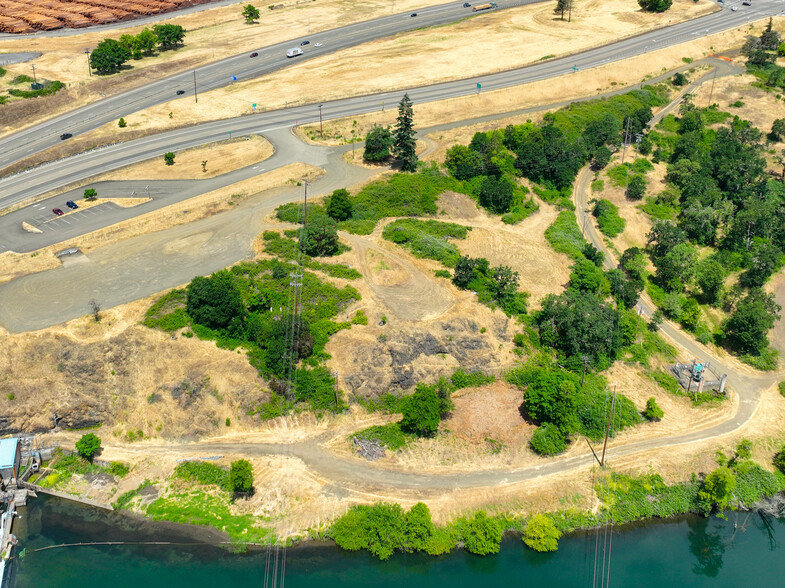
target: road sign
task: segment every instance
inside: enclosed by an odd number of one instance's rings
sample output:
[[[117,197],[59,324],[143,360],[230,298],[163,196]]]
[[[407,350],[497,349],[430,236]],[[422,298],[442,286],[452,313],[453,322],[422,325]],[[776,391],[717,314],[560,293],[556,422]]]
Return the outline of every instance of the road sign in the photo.
[[[237,81],[237,77],[235,76],[231,76],[232,81]]]
[[[257,104],[256,103],[252,103],[252,108],[254,108],[254,110],[257,106]]]
[[[576,72],[580,70],[579,69],[577,66],[573,66],[571,69]]]
[[[481,83],[477,83],[476,85],[478,90],[481,89]]]

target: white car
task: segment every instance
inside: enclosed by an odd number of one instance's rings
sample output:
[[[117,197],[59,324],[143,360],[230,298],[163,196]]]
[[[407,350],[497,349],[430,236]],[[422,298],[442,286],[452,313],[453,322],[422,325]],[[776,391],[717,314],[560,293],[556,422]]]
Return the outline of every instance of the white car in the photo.
[[[320,43],[316,43],[315,42],[314,47],[320,47],[323,45]]]
[[[735,11],[734,12],[738,10],[738,7],[737,6],[733,6],[731,9],[731,11]]]

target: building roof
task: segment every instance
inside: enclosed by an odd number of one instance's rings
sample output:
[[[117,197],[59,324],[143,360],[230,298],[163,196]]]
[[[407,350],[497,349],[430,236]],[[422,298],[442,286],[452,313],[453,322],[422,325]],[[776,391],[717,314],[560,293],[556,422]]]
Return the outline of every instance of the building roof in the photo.
[[[18,442],[18,438],[12,438],[0,439],[0,469],[6,469],[14,467]]]

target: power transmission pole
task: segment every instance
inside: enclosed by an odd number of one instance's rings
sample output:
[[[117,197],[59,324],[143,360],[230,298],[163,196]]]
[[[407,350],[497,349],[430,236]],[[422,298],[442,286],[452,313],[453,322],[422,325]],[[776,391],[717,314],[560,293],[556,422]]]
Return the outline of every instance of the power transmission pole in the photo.
[[[612,420],[613,412],[615,404],[616,394],[615,387],[614,389],[610,410],[606,427],[605,435],[602,454],[600,466],[604,468],[604,463],[610,428]]]
[[[710,107],[712,103],[713,92],[717,74],[717,68],[715,68],[711,86],[710,91],[709,100],[707,106],[708,107]]]
[[[196,80],[196,72],[194,69],[193,74],[194,90],[194,94],[195,102],[198,103],[198,98]]]
[[[319,110],[320,133],[320,138],[323,138],[323,127],[322,114],[322,110],[323,104],[320,103],[318,106]]]

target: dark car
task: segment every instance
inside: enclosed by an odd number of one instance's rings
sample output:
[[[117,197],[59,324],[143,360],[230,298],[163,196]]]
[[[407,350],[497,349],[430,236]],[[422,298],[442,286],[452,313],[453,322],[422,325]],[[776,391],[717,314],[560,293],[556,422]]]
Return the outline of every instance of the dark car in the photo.
[[[299,44],[302,46],[304,46],[310,44],[310,41],[306,40],[303,41]]]
[[[416,17],[417,15],[417,14],[415,11],[413,14],[412,12],[410,16],[412,17]]]
[[[258,52],[254,52],[250,54],[250,57],[253,58],[258,56]]]
[[[73,201],[70,201],[70,200],[66,202],[66,205],[71,209],[78,209],[78,205]]]
[[[176,93],[176,95],[181,95],[185,94],[185,91],[183,90],[177,90]]]
[[[64,140],[68,139],[72,137],[72,134],[70,133],[65,133],[60,135],[60,139],[63,140]]]
[[[471,7],[471,4],[467,2],[463,4],[463,7],[466,8]]]
[[[62,216],[64,213],[61,209],[57,208],[55,208],[54,210],[53,208],[53,213],[57,215],[58,216]]]

